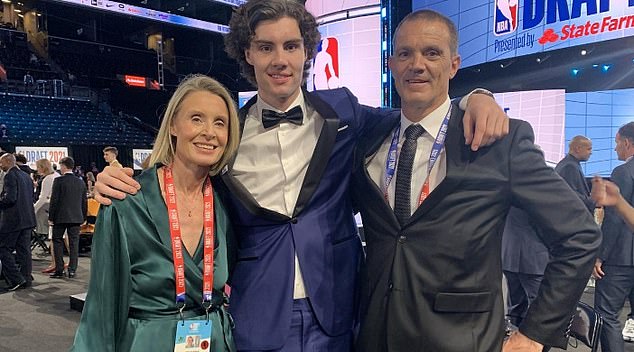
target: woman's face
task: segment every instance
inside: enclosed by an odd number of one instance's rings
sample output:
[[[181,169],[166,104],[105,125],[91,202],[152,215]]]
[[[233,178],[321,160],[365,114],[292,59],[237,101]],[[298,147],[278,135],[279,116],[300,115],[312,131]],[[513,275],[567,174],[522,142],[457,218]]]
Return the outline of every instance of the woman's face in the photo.
[[[182,101],[179,109],[174,117],[170,131],[171,135],[176,138],[175,158],[188,165],[192,164],[204,167],[210,167],[219,161],[223,154],[228,140],[229,122],[229,115],[227,107],[223,99],[217,95],[206,91],[195,91],[189,93]]]

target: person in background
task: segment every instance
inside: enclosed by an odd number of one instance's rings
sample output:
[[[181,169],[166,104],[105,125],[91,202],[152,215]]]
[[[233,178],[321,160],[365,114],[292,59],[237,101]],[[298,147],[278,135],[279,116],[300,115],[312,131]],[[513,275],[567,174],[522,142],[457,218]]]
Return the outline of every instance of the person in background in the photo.
[[[27,163],[27,158],[23,154],[15,153],[14,155],[16,160],[16,164],[19,169],[25,172],[30,176],[36,172],[28,166]]]
[[[569,147],[569,153],[556,165],[555,170],[569,185],[578,195],[592,214],[594,214],[595,206],[594,202],[590,196],[590,190],[582,170],[580,163],[588,160],[592,153],[592,141],[585,136],[577,135],[570,140]]]
[[[33,197],[34,193],[32,179],[24,172],[17,168],[14,154],[6,153],[0,157],[0,168],[6,173],[3,188],[0,194],[0,260],[4,277],[9,281],[8,291],[14,291],[20,288],[32,287],[32,277],[31,273],[32,267],[30,242],[32,229],[36,226],[36,222],[33,204]],[[16,263],[21,267],[17,270]],[[15,250],[15,258],[13,253]]]
[[[601,350],[607,352],[624,352],[624,338],[634,338],[634,321],[630,318],[626,319],[625,329],[621,329],[619,314],[624,305],[625,299],[632,294],[634,287],[634,233],[614,208],[608,208],[605,213],[605,218],[601,227],[603,238],[594,269],[593,275],[596,279],[594,308],[600,313],[604,320],[604,324],[601,334]],[[615,149],[618,159],[625,162],[613,169],[610,179],[616,184],[625,199],[630,205],[634,204],[634,140],[634,121],[620,127],[615,138]]]
[[[60,170],[62,175],[54,180],[51,193],[49,209],[49,225],[52,226],[52,236],[55,259],[55,271],[49,275],[52,278],[64,278],[63,237],[65,232],[67,232],[69,241],[69,249],[68,278],[75,278],[78,262],[79,238],[80,225],[85,222],[87,214],[87,195],[85,183],[73,174],[74,160],[70,157],[65,157],[60,160]]]
[[[94,174],[90,171],[89,170],[86,174],[86,181],[88,197],[91,198],[95,197],[94,196],[94,185],[96,181],[95,178]]]
[[[121,168],[123,167],[117,159],[118,153],[118,149],[115,147],[110,146],[103,149],[103,153],[104,159],[110,166]]]
[[[61,175],[53,171],[51,162],[47,159],[40,159],[36,161],[36,171],[41,176],[40,181],[40,193],[34,205],[34,209],[37,221],[36,233],[39,235],[44,235],[52,241],[52,232],[48,223],[48,219],[50,199],[54,180]],[[51,261],[48,267],[42,270],[42,273],[53,273],[55,270],[55,259],[53,243],[51,241]],[[66,243],[66,247],[68,248],[68,243]]]
[[[138,194],[100,209],[96,225],[89,287],[81,319],[71,351],[102,351],[166,352],[185,345],[185,335],[202,335],[186,329],[193,325],[212,326],[209,331],[200,340],[209,344],[208,352],[234,352],[231,318],[226,311],[227,298],[223,291],[229,275],[232,252],[235,248],[225,206],[214,189],[210,177],[215,177],[232,158],[239,142],[239,123],[233,99],[221,84],[206,76],[192,75],[181,82],[168,103],[153,149],[149,168],[137,178],[142,187]]]

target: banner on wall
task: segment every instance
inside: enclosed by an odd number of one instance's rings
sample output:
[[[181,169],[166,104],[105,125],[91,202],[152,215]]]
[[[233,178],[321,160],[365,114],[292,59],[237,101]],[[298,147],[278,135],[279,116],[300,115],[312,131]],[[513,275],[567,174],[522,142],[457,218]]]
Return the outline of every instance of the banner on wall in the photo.
[[[152,149],[133,149],[133,169],[136,170],[143,170],[142,164],[145,159],[149,157],[152,151]]]
[[[27,165],[35,170],[36,166],[35,164],[37,160],[42,159],[47,159],[54,164],[58,165],[60,160],[68,155],[68,147],[46,147],[24,146],[16,146],[16,153],[25,155],[27,160]]]

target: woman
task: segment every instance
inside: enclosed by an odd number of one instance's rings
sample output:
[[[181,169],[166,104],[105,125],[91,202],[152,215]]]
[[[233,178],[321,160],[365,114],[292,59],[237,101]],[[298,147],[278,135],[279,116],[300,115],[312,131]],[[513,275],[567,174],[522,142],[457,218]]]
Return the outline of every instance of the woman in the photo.
[[[48,222],[48,212],[54,179],[60,176],[58,173],[54,172],[51,162],[47,159],[40,159],[36,161],[36,171],[41,177],[39,181],[41,186],[39,196],[35,204],[34,205],[37,223],[36,232],[39,235],[45,235],[48,237],[50,233]],[[44,273],[52,273],[55,269],[53,245],[50,246],[51,256],[51,262],[47,268],[41,271]]]
[[[202,325],[197,323],[211,321],[211,342],[208,335],[202,334],[201,345],[210,343],[210,352],[235,351],[231,329],[231,319],[225,311],[223,290],[229,273],[228,260],[230,235],[226,210],[212,189],[209,177],[217,174],[227,163],[237,149],[239,138],[237,112],[232,99],[224,87],[211,78],[197,75],[186,79],[180,84],[168,104],[152,153],[151,167],[136,178],[143,188],[137,193],[100,210],[97,221],[92,251],[91,276],[87,298],[72,351],[175,351],[175,344],[184,349],[187,335],[201,335],[183,330]],[[203,284],[208,283],[210,292],[213,281],[213,293],[211,301],[203,305]],[[213,263],[205,272],[203,263],[213,254]],[[175,270],[180,260],[185,271]],[[180,230],[180,242],[178,237],[175,229]],[[206,274],[213,275],[211,282]],[[207,316],[205,308],[210,305]]]

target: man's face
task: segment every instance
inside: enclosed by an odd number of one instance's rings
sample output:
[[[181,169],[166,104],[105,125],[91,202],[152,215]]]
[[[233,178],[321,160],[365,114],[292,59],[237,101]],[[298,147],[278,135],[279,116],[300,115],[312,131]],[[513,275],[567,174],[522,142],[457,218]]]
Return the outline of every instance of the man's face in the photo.
[[[0,157],[0,169],[2,169],[2,171],[7,172],[10,168],[10,164],[8,160],[8,158],[2,157]]]
[[[116,159],[114,153],[107,151],[109,152],[104,152],[104,160],[108,163],[109,163]]]
[[[615,141],[616,141],[615,151],[616,151],[618,158],[618,160],[624,161],[633,154],[630,150],[631,144],[629,140],[625,138],[622,138],[619,133],[618,134],[617,132]]]
[[[303,76],[303,69],[306,58],[306,53],[303,43],[303,39],[297,21],[288,17],[283,17],[277,20],[268,20],[260,22],[257,26],[249,48],[245,50],[246,61],[254,67],[258,90],[258,95],[267,103],[281,110],[285,110],[299,94]]]
[[[592,142],[588,140],[586,141],[581,142],[577,149],[577,151],[578,157],[580,161],[588,161],[592,153]]]
[[[406,116],[413,119],[422,118],[442,104],[447,97],[450,79],[454,77],[460,65],[460,56],[451,53],[450,44],[450,35],[447,27],[443,22],[432,20],[413,19],[402,23],[394,39],[394,53],[389,60],[389,64],[396,88],[401,98],[402,107]]]

